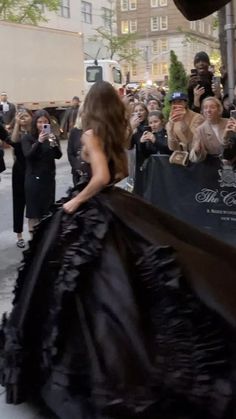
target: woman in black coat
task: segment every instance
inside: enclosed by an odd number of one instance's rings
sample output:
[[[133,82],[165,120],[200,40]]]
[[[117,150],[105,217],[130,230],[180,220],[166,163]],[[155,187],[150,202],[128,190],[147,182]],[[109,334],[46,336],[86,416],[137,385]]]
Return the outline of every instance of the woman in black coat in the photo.
[[[146,147],[140,140],[143,134],[147,130],[148,122],[147,118],[148,116],[148,112],[147,108],[144,103],[140,102],[135,104],[133,114],[130,122],[133,130],[133,134],[131,138],[131,144],[130,149],[133,149],[135,146],[135,171],[134,188],[134,192],[138,194],[142,194],[142,166],[144,161],[146,157],[145,151]]]
[[[141,143],[144,144],[143,149],[143,153],[147,159],[151,154],[164,154],[171,155],[172,151],[168,148],[167,139],[167,134],[165,128],[164,116],[160,111],[156,110],[149,113],[148,116],[148,120],[149,130],[144,132],[140,140]]]
[[[67,152],[68,160],[71,166],[71,170],[73,181],[74,186],[79,182],[83,168],[83,162],[81,158],[81,149],[82,151],[81,137],[83,132],[80,126],[80,116],[78,116],[74,127],[71,129],[68,140]]]
[[[24,222],[25,204],[26,206],[25,197],[25,192],[24,188],[25,180],[25,159],[22,148],[22,139],[25,135],[31,131],[32,115],[31,111],[27,109],[21,109],[16,115],[13,130],[7,142],[13,147],[14,153],[14,163],[12,169],[12,187],[13,209],[13,230],[17,235],[17,240],[16,245],[20,248],[25,248],[25,243],[23,237],[23,228]]]
[[[25,192],[26,200],[26,216],[29,220],[29,231],[32,232],[34,225],[38,223],[38,221],[48,214],[51,206],[55,200],[55,159],[60,159],[62,154],[59,142],[53,134],[49,133],[50,129],[50,116],[46,111],[40,110],[35,113],[32,124],[32,133],[25,136],[22,140],[22,147],[26,162]]]

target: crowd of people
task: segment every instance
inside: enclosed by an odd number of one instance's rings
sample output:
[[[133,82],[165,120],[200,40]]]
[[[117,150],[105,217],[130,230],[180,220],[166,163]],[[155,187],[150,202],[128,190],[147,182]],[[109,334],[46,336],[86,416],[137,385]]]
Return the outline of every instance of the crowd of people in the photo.
[[[142,195],[142,179],[145,163],[151,154],[164,154],[170,156],[170,163],[185,164],[189,162],[196,163],[205,159],[208,155],[219,156],[224,160],[233,164],[236,156],[236,119],[230,116],[230,110],[234,106],[226,105],[226,96],[223,91],[224,86],[227,82],[225,75],[220,84],[209,69],[210,63],[208,55],[204,52],[198,52],[194,59],[194,68],[190,75],[186,92],[178,91],[172,93],[169,98],[170,112],[166,121],[163,115],[164,98],[164,90],[155,90],[137,93],[128,92],[123,98],[130,120],[130,125],[132,132],[130,141],[126,148],[135,151],[129,153],[131,161],[129,167],[130,175],[135,193]],[[55,159],[59,159],[62,155],[58,133],[68,138],[68,160],[70,164],[74,186],[80,181],[84,163],[81,157],[81,138],[82,134],[81,119],[83,111],[83,106],[76,95],[72,100],[72,106],[65,113],[60,124],[60,129],[54,130],[50,116],[45,110],[40,110],[34,113],[26,109],[16,109],[14,105],[8,101],[7,95],[4,91],[1,95],[1,114],[2,122],[9,134],[5,139],[0,138],[12,146],[14,153],[14,163],[12,173],[14,231],[17,235],[17,247],[24,247],[25,243],[22,234],[25,208],[27,217],[29,221],[29,229],[31,233],[35,225],[48,213],[55,199]],[[3,152],[0,148],[0,171],[4,170]]]
[[[135,115],[131,116],[127,107],[110,84],[106,82],[97,82],[90,89],[71,134],[77,141],[80,165],[72,174],[76,174],[75,185],[68,197],[51,206],[50,214],[43,218],[34,231],[31,244],[24,256],[15,286],[13,308],[8,317],[4,316],[0,334],[0,381],[6,388],[7,403],[17,403],[27,400],[45,405],[60,419],[107,419],[154,419],[161,417],[172,419],[233,419],[235,411],[235,297],[236,250],[160,211],[135,195],[113,186],[128,175],[127,149],[136,142],[138,157],[148,154],[157,146],[166,152],[167,140],[162,136],[163,120],[159,111],[152,109],[149,114],[144,103],[135,104]],[[57,138],[48,133],[50,118],[45,111],[38,111],[33,116],[32,123],[30,111],[19,115],[19,127],[15,128],[10,140],[20,139],[26,166],[25,196],[27,216],[32,220],[41,218],[53,200],[55,188],[55,158],[60,158],[61,152]],[[8,135],[1,126],[0,136]],[[158,144],[157,131],[161,140]]]

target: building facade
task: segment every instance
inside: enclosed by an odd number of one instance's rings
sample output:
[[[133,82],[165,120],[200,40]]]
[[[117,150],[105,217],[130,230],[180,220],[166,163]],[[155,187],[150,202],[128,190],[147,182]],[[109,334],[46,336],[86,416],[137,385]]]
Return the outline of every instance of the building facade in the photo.
[[[132,82],[147,81],[161,83],[168,77],[168,72],[170,55],[170,51],[174,50],[180,60],[188,73],[193,66],[193,58],[196,52],[203,50],[210,54],[214,49],[218,48],[214,26],[215,16],[210,16],[202,20],[191,22],[187,21],[177,9],[172,0],[117,0],[117,26],[118,34],[133,33],[135,38],[132,47],[137,49],[141,52],[135,64],[126,62],[122,63],[123,71],[124,75],[128,73]]]
[[[61,5],[58,12],[54,13],[49,12],[45,8],[45,15],[47,22],[40,23],[40,26],[50,27],[55,29],[76,32],[83,37],[84,49],[84,59],[99,58],[109,58],[109,54],[103,42],[99,39],[96,28],[104,28],[113,33],[116,31],[115,19],[114,15],[116,12],[116,4],[115,0],[92,0],[88,1],[80,0],[61,0]]]

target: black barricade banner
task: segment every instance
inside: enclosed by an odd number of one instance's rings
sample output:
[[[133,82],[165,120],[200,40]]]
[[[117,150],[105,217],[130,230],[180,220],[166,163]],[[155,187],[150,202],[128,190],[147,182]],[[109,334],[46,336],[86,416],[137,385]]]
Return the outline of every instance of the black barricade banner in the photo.
[[[179,218],[202,229],[206,229],[210,233],[227,242],[236,245],[236,171],[229,165],[222,165],[221,161],[217,158],[209,158],[204,162],[190,165],[186,167],[170,164],[168,156],[159,156],[153,155],[147,160],[143,174],[143,197],[153,204]]]

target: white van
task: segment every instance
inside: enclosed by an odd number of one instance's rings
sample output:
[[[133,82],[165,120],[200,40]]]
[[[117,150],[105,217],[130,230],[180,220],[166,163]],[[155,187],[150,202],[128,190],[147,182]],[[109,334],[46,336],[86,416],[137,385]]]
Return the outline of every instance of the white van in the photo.
[[[122,90],[122,76],[121,69],[117,61],[106,59],[102,60],[85,60],[84,65],[85,63],[85,87],[86,93],[96,81],[106,81],[112,84],[115,89],[121,92]]]

